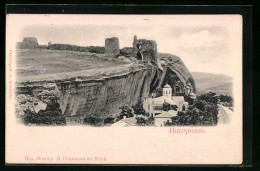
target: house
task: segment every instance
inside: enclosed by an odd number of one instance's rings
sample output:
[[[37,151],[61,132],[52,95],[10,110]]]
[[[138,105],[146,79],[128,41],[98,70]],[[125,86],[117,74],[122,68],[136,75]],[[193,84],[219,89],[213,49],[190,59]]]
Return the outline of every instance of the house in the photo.
[[[115,124],[110,125],[114,127],[114,126],[118,127],[117,126],[123,127],[132,126],[136,126],[136,118],[134,117],[129,117],[131,118],[126,118],[114,123]]]
[[[158,115],[155,116],[154,118],[155,118],[154,122],[155,126],[165,126],[163,125],[167,122],[171,122],[171,118],[175,116],[177,116],[177,114],[178,112],[174,110],[170,110],[168,111],[162,111],[162,113]]]

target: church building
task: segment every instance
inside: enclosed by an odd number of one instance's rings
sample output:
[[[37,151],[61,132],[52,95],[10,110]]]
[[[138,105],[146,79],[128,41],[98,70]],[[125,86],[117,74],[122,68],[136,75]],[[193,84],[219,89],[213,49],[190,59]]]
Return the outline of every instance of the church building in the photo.
[[[149,116],[154,117],[163,113],[163,105],[165,102],[171,105],[176,106],[177,106],[177,111],[171,111],[171,113],[175,115],[179,111],[185,111],[187,108],[188,104],[189,103],[184,101],[184,96],[173,96],[172,89],[170,85],[166,84],[163,88],[163,92],[162,96],[154,98],[152,97],[146,98],[143,103],[143,107],[148,114],[149,112]]]

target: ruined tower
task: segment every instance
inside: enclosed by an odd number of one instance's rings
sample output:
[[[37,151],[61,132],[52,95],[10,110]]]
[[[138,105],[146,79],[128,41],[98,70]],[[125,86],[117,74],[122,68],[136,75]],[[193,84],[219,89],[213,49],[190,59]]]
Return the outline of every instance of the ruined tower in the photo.
[[[145,62],[149,62],[153,64],[158,64],[158,58],[157,47],[157,43],[155,41],[151,40],[141,39],[137,39],[136,35],[135,37],[134,35],[133,48],[133,53],[132,55],[138,59],[143,61]]]
[[[117,37],[111,37],[113,38],[109,38],[105,39],[105,53],[110,55],[114,55],[112,56],[119,54],[120,52],[119,45],[119,41]]]
[[[37,47],[38,46],[38,42],[37,38],[33,37],[24,37],[22,42],[18,42],[17,44],[17,48],[22,49],[32,49]]]

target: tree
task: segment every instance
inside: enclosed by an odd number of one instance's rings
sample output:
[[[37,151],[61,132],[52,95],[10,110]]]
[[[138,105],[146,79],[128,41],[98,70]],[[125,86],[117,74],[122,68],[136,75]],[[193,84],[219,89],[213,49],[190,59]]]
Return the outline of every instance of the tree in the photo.
[[[26,110],[24,115],[23,118],[25,124],[29,124],[44,125],[65,125],[66,123],[66,118],[62,115],[60,111],[53,111],[41,110],[37,113],[34,112],[29,110]]]
[[[147,121],[147,118],[141,115],[136,117],[136,121],[137,125],[141,126],[145,126]]]
[[[215,95],[217,94],[216,93],[210,92],[209,93],[200,95],[198,98],[199,100],[203,100],[209,103],[217,104],[218,102],[219,97]]]
[[[163,91],[162,88],[156,88],[155,93],[156,97],[161,97],[163,95]]]
[[[132,106],[133,109],[135,114],[147,115],[146,114],[146,112],[144,108],[143,109],[143,104],[140,100],[135,106]]]
[[[140,115],[136,117],[136,124],[140,126],[144,126],[153,125],[154,123],[154,118],[150,117],[148,117],[148,118],[142,115]]]
[[[218,108],[217,104],[218,102],[218,98],[215,93],[211,93],[204,94],[198,97],[197,100],[194,100],[194,103],[188,107],[187,111],[183,112],[178,112],[177,116],[172,118],[172,123],[176,125],[216,125],[218,121]]]
[[[165,102],[163,104],[163,111],[167,111],[172,110],[178,111],[177,110],[178,107],[175,105],[170,105],[169,103]]]
[[[51,100],[47,104],[47,106],[45,110],[41,110],[37,113],[28,109],[26,110],[25,111],[23,117],[22,117],[25,124],[29,124],[44,125],[65,125],[66,123],[66,119],[64,115],[62,115],[62,112],[60,108],[59,108],[60,106],[56,99],[55,98]]]
[[[123,119],[125,115],[126,117],[127,118],[135,116],[133,114],[133,112],[131,108],[130,108],[126,105],[123,106],[118,108],[122,110],[119,117],[121,118],[119,119]]]
[[[222,102],[226,102],[227,104],[227,106],[233,106],[233,98],[231,96],[225,95],[220,95],[219,97],[219,101]]]

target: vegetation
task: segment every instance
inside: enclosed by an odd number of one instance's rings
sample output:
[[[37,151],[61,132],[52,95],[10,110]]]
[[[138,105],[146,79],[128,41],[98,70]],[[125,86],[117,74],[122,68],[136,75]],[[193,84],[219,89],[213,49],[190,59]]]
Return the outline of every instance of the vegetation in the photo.
[[[149,126],[154,124],[154,118],[150,117],[147,117],[140,115],[136,117],[136,124],[139,126]]]
[[[115,122],[115,118],[110,116],[104,119],[104,124],[111,124]]]
[[[140,115],[146,115],[146,112],[144,108],[143,109],[143,104],[140,100],[135,106],[132,106],[133,109],[135,114]]]
[[[92,114],[91,116],[84,118],[84,123],[92,125],[95,125],[97,121],[95,120],[97,120],[96,117],[95,118]]]
[[[178,111],[177,110],[178,107],[175,105],[170,105],[169,103],[165,102],[163,104],[163,111],[167,111],[172,110]]]
[[[67,44],[52,44],[46,47],[41,47],[43,48],[55,50],[61,50],[74,51],[87,52],[96,53],[103,54],[105,52],[105,48],[103,47],[97,46],[93,46],[85,47],[73,45]]]
[[[130,108],[126,105],[123,106],[118,108],[122,110],[119,117],[121,119],[123,119],[125,115],[126,117],[127,118],[135,116],[134,115],[132,109]]]
[[[156,88],[155,92],[153,93],[155,93],[155,97],[161,97],[163,94],[162,88]]]
[[[196,100],[194,100],[193,104],[189,105],[187,111],[183,112],[178,112],[177,116],[172,118],[172,123],[166,123],[166,125],[197,125],[195,126],[204,125],[216,125],[218,122],[218,105],[217,107],[218,101],[218,95],[217,97],[215,93],[209,92],[211,93],[204,94],[200,96],[198,96]]]
[[[219,101],[223,103],[224,106],[233,107],[233,98],[231,96],[225,95],[220,95],[219,97]]]
[[[61,111],[59,103],[57,103],[56,99],[52,99],[47,105],[47,106],[46,110],[41,110],[37,113],[28,109],[26,110],[25,111],[23,117],[22,115],[23,120],[26,125],[30,124],[43,125],[66,125],[66,119],[64,115],[62,115],[62,111]]]

